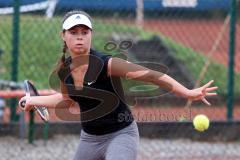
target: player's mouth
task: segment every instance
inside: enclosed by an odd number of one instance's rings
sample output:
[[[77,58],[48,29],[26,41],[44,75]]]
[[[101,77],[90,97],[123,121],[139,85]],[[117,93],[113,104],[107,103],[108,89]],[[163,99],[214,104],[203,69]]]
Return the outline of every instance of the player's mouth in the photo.
[[[83,46],[83,44],[76,44],[75,47],[78,48],[82,48]]]

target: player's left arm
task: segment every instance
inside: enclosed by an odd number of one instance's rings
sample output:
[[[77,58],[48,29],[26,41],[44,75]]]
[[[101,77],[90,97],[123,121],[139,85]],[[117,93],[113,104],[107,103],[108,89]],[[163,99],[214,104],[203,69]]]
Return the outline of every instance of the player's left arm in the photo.
[[[108,75],[111,76],[117,76],[140,81],[149,82],[159,86],[180,96],[187,98],[191,100],[201,100],[208,105],[210,105],[210,103],[204,98],[207,96],[215,96],[217,95],[214,91],[218,88],[216,87],[210,87],[213,82],[213,80],[209,82],[201,87],[194,89],[189,89],[184,86],[168,75],[167,74],[152,70],[147,68],[127,61],[119,58],[110,58],[108,64]]]

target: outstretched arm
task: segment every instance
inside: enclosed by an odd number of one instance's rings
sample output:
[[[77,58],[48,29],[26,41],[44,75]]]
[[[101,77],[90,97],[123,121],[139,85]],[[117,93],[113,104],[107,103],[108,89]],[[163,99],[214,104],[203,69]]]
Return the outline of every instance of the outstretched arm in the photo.
[[[208,82],[208,83],[201,87],[194,89],[190,90],[185,87],[181,84],[169,76],[167,74],[152,70],[136,64],[127,61],[119,58],[112,58],[109,60],[108,67],[108,75],[113,76],[117,76],[135,80],[149,82],[159,86],[172,92],[176,94],[177,95],[187,98],[191,100],[202,100],[205,104],[210,105],[210,104],[205,98],[205,96],[216,96],[217,94],[213,92],[218,88],[216,87],[209,87],[213,82],[213,80]]]

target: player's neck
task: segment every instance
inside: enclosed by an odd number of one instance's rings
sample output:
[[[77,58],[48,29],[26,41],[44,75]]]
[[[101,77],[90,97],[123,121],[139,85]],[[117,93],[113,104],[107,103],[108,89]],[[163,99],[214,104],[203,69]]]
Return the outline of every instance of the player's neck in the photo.
[[[90,52],[90,49],[84,52],[77,53],[71,52],[69,53],[72,59],[73,59],[80,56],[80,57],[83,56],[89,56]]]
[[[72,69],[77,68],[84,65],[88,65],[89,63],[89,54],[79,54],[77,55],[71,55],[72,62],[71,63],[71,67]]]

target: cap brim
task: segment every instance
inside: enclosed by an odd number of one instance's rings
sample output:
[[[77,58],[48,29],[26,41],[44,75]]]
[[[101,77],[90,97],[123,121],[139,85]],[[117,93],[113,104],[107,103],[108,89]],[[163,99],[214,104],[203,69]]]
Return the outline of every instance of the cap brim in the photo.
[[[80,25],[84,25],[91,29],[92,29],[92,24],[89,18],[86,16],[82,14],[75,14],[71,16],[66,19],[63,24],[62,27],[63,30],[67,30],[75,26]]]

